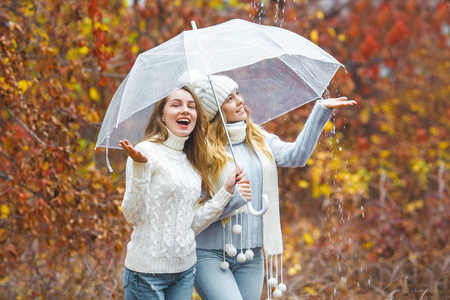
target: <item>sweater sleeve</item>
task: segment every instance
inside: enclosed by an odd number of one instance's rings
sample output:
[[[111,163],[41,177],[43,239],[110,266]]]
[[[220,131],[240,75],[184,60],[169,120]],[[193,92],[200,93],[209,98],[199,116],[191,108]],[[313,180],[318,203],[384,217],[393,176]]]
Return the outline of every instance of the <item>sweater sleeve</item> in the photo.
[[[333,111],[324,107],[321,103],[316,103],[309,117],[302,130],[295,141],[291,143],[282,141],[275,135],[267,133],[267,141],[273,153],[277,166],[282,167],[297,167],[304,166],[312,154],[323,129],[326,123],[329,119]]]
[[[137,226],[142,220],[147,210],[147,203],[146,199],[148,198],[149,186],[151,179],[151,163],[138,163],[129,157],[128,157],[126,165],[126,187],[122,204],[122,209],[125,219],[130,225]]]
[[[210,225],[217,220],[232,197],[231,193],[230,195],[223,187],[210,199],[201,205],[197,200],[194,206],[194,217],[193,222],[191,227],[196,235],[199,233]]]
[[[223,211],[217,219],[217,220],[221,220],[226,218],[233,214],[236,210],[245,205],[246,205],[247,201],[247,200],[243,198],[243,197],[236,186],[234,193],[231,198],[229,202],[225,207]]]

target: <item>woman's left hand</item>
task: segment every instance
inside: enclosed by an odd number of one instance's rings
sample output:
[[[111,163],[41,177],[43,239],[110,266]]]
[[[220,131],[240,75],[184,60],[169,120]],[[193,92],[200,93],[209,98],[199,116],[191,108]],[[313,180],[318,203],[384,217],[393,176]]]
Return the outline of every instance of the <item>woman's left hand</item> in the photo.
[[[333,98],[325,99],[320,102],[323,106],[329,109],[333,109],[341,107],[353,105],[358,103],[354,100],[347,100],[347,97],[340,97],[338,98]]]

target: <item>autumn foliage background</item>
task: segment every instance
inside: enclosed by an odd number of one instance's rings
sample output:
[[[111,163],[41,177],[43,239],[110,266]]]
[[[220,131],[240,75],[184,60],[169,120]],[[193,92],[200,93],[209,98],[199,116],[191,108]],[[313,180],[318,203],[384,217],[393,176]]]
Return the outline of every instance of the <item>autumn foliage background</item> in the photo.
[[[107,171],[103,149],[94,150],[96,136],[112,95],[133,64],[138,54],[160,44],[190,27],[190,21],[195,20],[199,28],[238,18],[291,30],[313,41],[345,65],[335,76],[326,96],[344,95],[359,102],[357,106],[338,110],[327,125],[314,154],[304,169],[279,169],[285,252],[284,259],[284,280],[289,288],[282,299],[449,299],[449,221],[450,45],[449,2],[429,0],[243,1],[164,0],[130,1],[101,0],[79,1],[45,0],[39,1],[1,0],[0,12],[0,299],[123,299],[121,280],[125,252],[132,228],[124,220],[120,208],[124,187],[123,153],[113,150],[109,157],[116,163],[114,174]],[[313,105],[308,104],[263,126],[287,141],[295,140]]]

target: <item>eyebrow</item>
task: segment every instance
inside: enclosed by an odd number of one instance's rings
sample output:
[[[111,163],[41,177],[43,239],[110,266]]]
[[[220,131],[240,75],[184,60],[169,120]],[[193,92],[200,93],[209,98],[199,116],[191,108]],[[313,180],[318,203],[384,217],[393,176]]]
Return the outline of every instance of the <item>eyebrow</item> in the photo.
[[[181,99],[175,98],[171,100],[172,102],[175,101],[184,101]],[[195,105],[195,100],[188,100],[189,103],[194,103]]]

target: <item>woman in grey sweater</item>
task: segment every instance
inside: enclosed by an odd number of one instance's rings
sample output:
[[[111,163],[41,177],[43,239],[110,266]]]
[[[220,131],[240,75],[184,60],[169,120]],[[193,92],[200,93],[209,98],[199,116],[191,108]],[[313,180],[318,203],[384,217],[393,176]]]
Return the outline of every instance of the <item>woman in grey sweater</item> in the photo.
[[[323,100],[316,104],[304,127],[294,143],[283,142],[275,135],[268,133],[251,121],[248,110],[244,103],[244,99],[239,95],[237,83],[227,76],[212,75],[211,79],[226,122],[237,163],[246,171],[246,177],[250,182],[252,206],[256,209],[261,209],[263,196],[268,198],[268,209],[263,217],[257,217],[247,212],[245,199],[236,191],[219,218],[196,237],[198,258],[195,287],[203,300],[212,299],[217,300],[260,299],[264,278],[264,256],[266,261],[266,277],[268,286],[275,288],[273,296],[279,298],[286,287],[282,281],[282,257],[283,250],[279,210],[277,167],[297,167],[304,166],[314,150],[323,128],[335,108],[356,104],[356,101],[342,97]],[[210,121],[209,133],[207,137],[210,157],[210,178],[214,189],[218,190],[232,171],[235,165],[230,154],[225,132],[219,116],[216,102],[208,79],[203,78],[193,83],[194,91],[202,102]],[[271,288],[268,288],[268,298],[272,297]],[[280,273],[277,265],[281,266]]]

